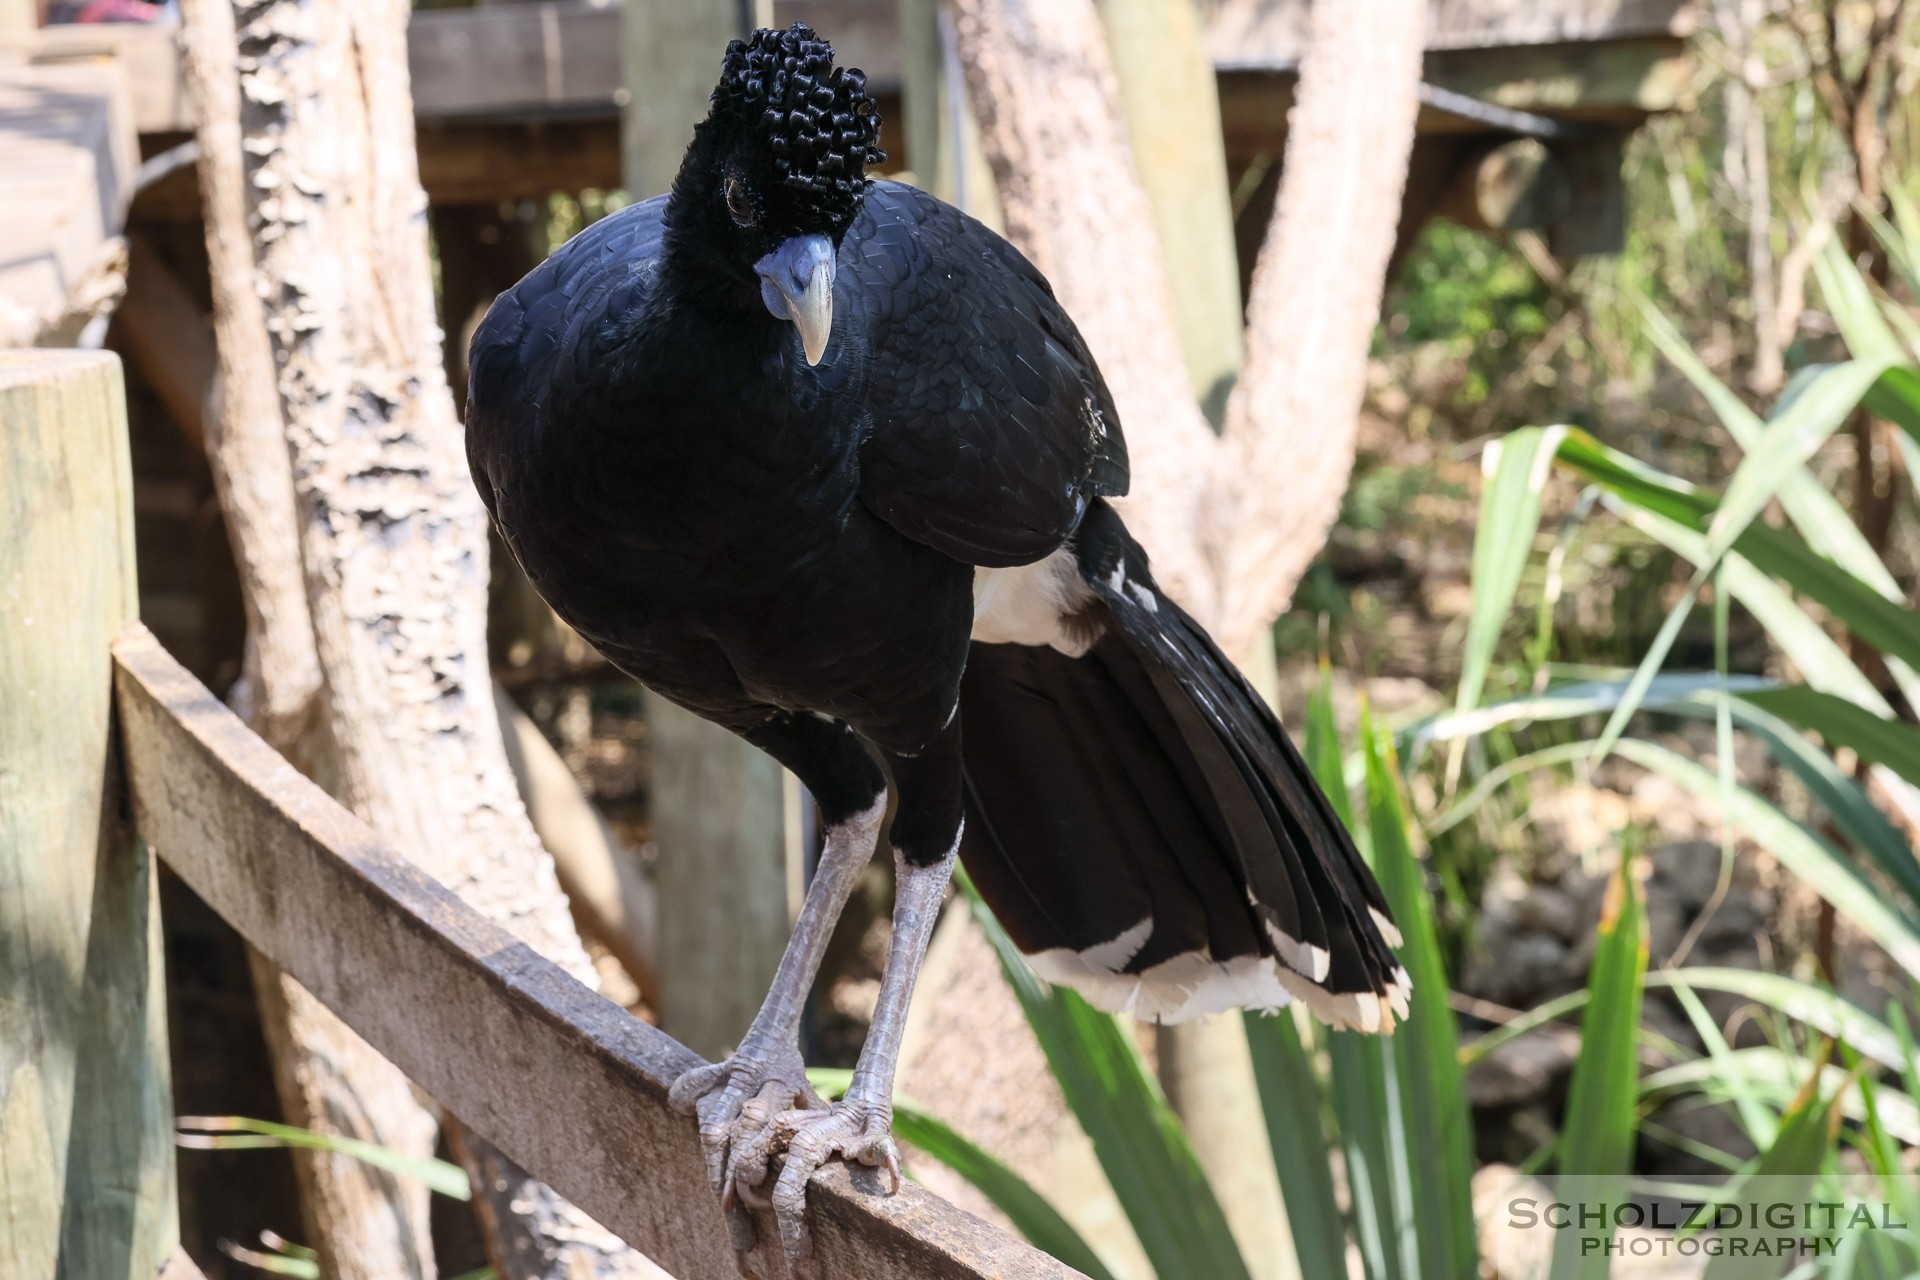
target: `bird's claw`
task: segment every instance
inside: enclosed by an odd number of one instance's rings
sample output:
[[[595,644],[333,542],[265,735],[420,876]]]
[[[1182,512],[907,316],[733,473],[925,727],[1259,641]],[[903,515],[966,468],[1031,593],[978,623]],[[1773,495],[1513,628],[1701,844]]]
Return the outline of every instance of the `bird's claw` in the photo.
[[[757,1239],[751,1212],[772,1208],[785,1257],[796,1271],[804,1274],[812,1243],[805,1217],[807,1186],[815,1172],[836,1157],[886,1171],[891,1194],[900,1188],[901,1170],[897,1148],[890,1135],[891,1107],[848,1098],[828,1106],[808,1084],[798,1055],[753,1055],[743,1052],[724,1062],[695,1068],[675,1080],[669,1089],[669,1105],[697,1117],[710,1181],[720,1196],[735,1249],[742,1255],[743,1272]],[[770,1193],[761,1190],[777,1157],[785,1161]]]
[[[814,1173],[835,1157],[888,1171],[891,1194],[899,1189],[901,1175],[898,1150],[890,1134],[891,1106],[883,1104],[870,1104],[849,1096],[825,1110],[792,1110],[775,1117],[768,1127],[772,1144],[784,1148],[785,1161],[770,1198],[784,1253],[795,1269],[804,1269],[813,1244],[805,1217],[807,1187]]]
[[[696,1116],[710,1182],[731,1217],[738,1201],[751,1205],[756,1197],[743,1195],[733,1176],[740,1150],[758,1147],[756,1140],[776,1117],[794,1110],[827,1106],[807,1081],[804,1065],[797,1052],[759,1054],[744,1050],[722,1062],[702,1065],[679,1076],[669,1088],[668,1100],[672,1108]]]

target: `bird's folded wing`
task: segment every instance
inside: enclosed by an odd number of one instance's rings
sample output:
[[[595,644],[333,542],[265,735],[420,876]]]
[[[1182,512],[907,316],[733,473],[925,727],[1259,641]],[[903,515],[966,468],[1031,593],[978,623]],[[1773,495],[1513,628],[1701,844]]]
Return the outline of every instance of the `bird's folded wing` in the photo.
[[[872,346],[866,394],[874,422],[861,454],[861,498],[869,508],[906,535],[971,564],[993,567],[1032,562],[1055,550],[1074,530],[1092,497],[1125,493],[1128,480],[1126,451],[1111,397],[1081,337],[1043,278],[1013,247],[981,224],[911,187],[880,181],[867,194],[861,217],[841,247],[836,305],[859,308]]]
[[[619,350],[633,336],[623,319],[641,314],[651,292],[660,254],[666,197],[657,197],[610,214],[580,233],[495,301],[470,342],[467,446],[472,467],[490,511],[496,502],[489,476],[504,474],[515,460],[506,454],[529,448],[544,426],[555,395],[615,366]]]

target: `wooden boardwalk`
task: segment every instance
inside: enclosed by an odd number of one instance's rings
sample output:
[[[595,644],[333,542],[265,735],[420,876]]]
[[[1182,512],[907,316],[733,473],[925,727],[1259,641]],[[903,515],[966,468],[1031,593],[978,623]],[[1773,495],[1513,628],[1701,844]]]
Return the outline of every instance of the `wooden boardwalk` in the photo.
[[[0,346],[30,342],[44,323],[59,317],[71,298],[97,270],[103,250],[124,227],[139,151],[126,77],[115,59],[105,59],[54,65],[0,64]]]

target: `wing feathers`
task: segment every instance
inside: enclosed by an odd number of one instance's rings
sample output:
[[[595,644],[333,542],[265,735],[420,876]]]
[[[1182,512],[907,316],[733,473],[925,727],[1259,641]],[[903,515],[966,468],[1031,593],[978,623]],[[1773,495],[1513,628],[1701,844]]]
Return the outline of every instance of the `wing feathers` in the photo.
[[[1333,1025],[1387,1031],[1406,1008],[1406,977],[1387,944],[1393,928],[1375,884],[1275,718],[1202,630],[1153,584],[1142,555],[1109,507],[1095,502],[1073,545],[1085,581],[1104,606],[1106,633],[1085,650],[976,643],[962,692],[962,720],[977,846],[962,848],[992,906],[1006,912],[989,885],[1021,880],[1020,926],[1008,928],[1043,976],[1073,985],[1101,1006],[1172,1020],[1227,1007],[1274,1008],[1298,997]],[[1072,932],[1062,932],[1056,919],[1063,903],[1075,904]],[[1015,688],[1025,697],[1018,716],[1008,709]]]

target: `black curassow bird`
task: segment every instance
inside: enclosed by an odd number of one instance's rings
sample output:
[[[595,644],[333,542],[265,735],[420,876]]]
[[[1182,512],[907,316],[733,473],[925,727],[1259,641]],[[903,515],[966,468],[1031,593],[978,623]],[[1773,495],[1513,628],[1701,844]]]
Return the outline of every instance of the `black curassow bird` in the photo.
[[[697,1113],[711,1171],[744,1248],[772,1158],[786,1157],[771,1198],[787,1252],[804,1256],[806,1180],[834,1155],[897,1169],[889,1136],[892,1078],[911,990],[956,854],[1035,970],[1106,1009],[1171,1020],[1234,1007],[1273,1009],[1297,998],[1333,1025],[1384,1032],[1406,1011],[1408,981],[1387,944],[1399,942],[1376,884],[1276,719],[1201,628],[1154,584],[1146,558],[1106,499],[1126,492],[1128,465],[1116,411],[1091,355],[1043,276],[1001,237],[928,194],[863,175],[878,160],[878,118],[859,71],[833,68],[830,46],[800,25],[736,41],[669,195],[625,208],[587,228],[496,302],[472,341],[467,443],[476,483],[511,551],[545,599],[608,658],[659,693],[758,744],[807,784],[825,817],[825,851],[770,993],[732,1058],[678,1080],[672,1100]],[[878,839],[890,776],[898,801],[889,836],[899,873],[892,939],[872,1028],[845,1098],[828,1109],[806,1084],[796,1041],[801,1008],[834,923]]]

